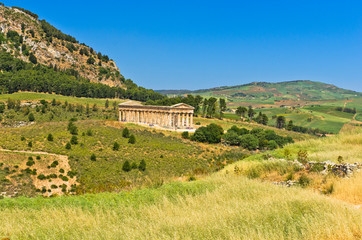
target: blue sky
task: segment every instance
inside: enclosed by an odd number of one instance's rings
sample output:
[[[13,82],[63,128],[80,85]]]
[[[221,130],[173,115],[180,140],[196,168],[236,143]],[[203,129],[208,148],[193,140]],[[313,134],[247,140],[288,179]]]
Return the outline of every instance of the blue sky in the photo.
[[[277,1],[196,1],[137,1],[112,1],[108,0],[98,1],[26,1],[3,1],[6,6],[19,6],[32,11],[58,28],[115,60],[122,74],[144,87],[155,89],[196,89],[241,84],[257,81],[273,82],[306,79],[334,84],[341,87],[362,92],[362,1],[327,1],[321,0],[315,1]]]

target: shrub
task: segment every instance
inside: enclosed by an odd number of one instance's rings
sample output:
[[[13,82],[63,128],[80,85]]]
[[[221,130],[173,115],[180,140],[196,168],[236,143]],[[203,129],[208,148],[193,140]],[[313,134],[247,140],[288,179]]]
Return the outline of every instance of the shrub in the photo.
[[[21,141],[25,141],[26,139],[23,135],[21,138]]]
[[[28,147],[32,148],[31,147],[33,146],[32,141],[29,141],[28,143]]]
[[[145,160],[141,160],[140,165],[139,163],[138,169],[141,171],[145,171],[146,169],[146,164]]]
[[[136,140],[135,136],[132,134],[131,134],[129,138],[128,143],[133,144],[135,144]]]
[[[62,169],[59,169],[60,174],[61,173],[64,173],[65,172],[64,169],[60,168]]]
[[[54,168],[58,166],[59,164],[59,162],[57,161],[53,161],[51,165],[50,166],[50,167]]]
[[[130,133],[128,128],[127,127],[123,129],[122,133],[122,137],[127,138],[131,137],[130,136]]]
[[[187,131],[185,131],[181,134],[182,138],[187,139],[189,138],[189,132]]]
[[[69,141],[65,146],[66,149],[70,150],[71,148],[71,143]]]
[[[195,181],[196,179],[194,176],[190,176],[188,179],[188,181]]]
[[[228,131],[223,137],[223,139],[225,142],[226,143],[233,146],[239,146],[240,144],[240,137],[237,132],[233,131]]]
[[[69,180],[67,176],[62,176],[60,177],[64,182],[65,180],[65,182]]]
[[[278,144],[273,140],[269,140],[267,145],[268,149],[273,150],[277,148],[278,146]]]
[[[299,185],[303,187],[305,187],[309,185],[311,181],[311,180],[306,174],[302,174],[299,178],[298,181]]]
[[[37,156],[36,159],[39,160],[42,158],[39,156]]]
[[[114,141],[113,148],[111,148],[115,151],[118,151],[120,147],[119,143],[115,142]]]
[[[306,150],[299,150],[297,154],[297,160],[302,163],[305,164],[307,163],[308,159],[308,154]]]
[[[73,145],[77,145],[78,144],[78,140],[77,136],[72,136],[72,137],[70,141],[71,144]]]
[[[245,148],[249,150],[255,150],[257,149],[259,144],[259,140],[255,136],[250,134],[248,134],[240,136],[240,145],[244,148]]]
[[[77,126],[75,126],[73,122],[69,122],[68,127],[69,132],[73,135],[78,135],[78,130]]]
[[[54,139],[52,134],[50,134],[52,133],[48,134],[47,139],[49,141],[53,141]]]
[[[34,165],[36,163],[34,161],[30,156],[26,164],[28,167],[29,165],[29,167]]]
[[[87,136],[93,136],[93,133],[91,129],[88,129],[86,133]]]
[[[46,178],[47,177],[43,174],[41,174],[36,177],[40,180],[45,180]]]
[[[126,172],[132,171],[131,170],[131,166],[128,160],[127,160],[123,163],[122,170]]]
[[[136,163],[134,161],[131,165],[132,170],[133,169],[137,169],[138,167]]]
[[[338,156],[337,160],[338,162],[338,163],[342,164],[344,161],[342,156]]]
[[[30,113],[28,116],[28,120],[31,122],[35,121],[35,117],[34,117],[33,113]]]
[[[332,183],[328,184],[330,185],[325,186],[323,190],[322,189],[322,193],[328,195],[333,193],[334,191],[334,184]]]
[[[96,155],[93,153],[90,158],[91,161],[96,161]]]
[[[59,186],[52,184],[54,185],[51,185],[52,190],[53,189],[57,189],[58,187]]]
[[[29,60],[31,63],[36,64],[37,64],[37,60],[36,56],[32,53],[30,53]]]
[[[221,137],[223,134],[223,128],[220,126],[213,123],[206,126],[207,127],[202,127],[198,128],[195,132],[191,137],[191,140],[199,142],[218,143],[221,141]]]

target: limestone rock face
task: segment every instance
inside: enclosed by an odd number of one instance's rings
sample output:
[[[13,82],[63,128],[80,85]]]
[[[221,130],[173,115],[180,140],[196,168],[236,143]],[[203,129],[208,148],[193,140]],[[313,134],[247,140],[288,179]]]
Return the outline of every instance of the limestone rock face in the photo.
[[[64,70],[71,69],[78,73],[80,77],[86,78],[93,82],[97,82],[111,86],[124,87],[124,78],[120,73],[119,69],[113,60],[108,58],[98,57],[98,52],[94,51],[91,47],[76,41],[69,41],[58,38],[54,35],[51,36],[47,35],[42,26],[42,22],[22,10],[10,7],[0,6],[0,32],[5,38],[9,31],[16,31],[24,41],[20,44],[16,44],[9,39],[1,44],[2,48],[16,57],[24,61],[29,62],[29,54],[32,53],[36,56],[38,63],[55,67],[59,70]],[[92,64],[86,61],[91,57],[96,61]],[[26,48],[26,52],[22,50],[24,44]]]

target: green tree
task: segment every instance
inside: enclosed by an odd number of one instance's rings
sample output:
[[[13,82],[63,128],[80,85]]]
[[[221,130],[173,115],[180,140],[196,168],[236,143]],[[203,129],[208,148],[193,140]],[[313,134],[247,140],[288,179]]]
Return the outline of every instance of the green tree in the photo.
[[[33,113],[30,113],[28,116],[28,120],[31,122],[35,121],[35,117],[34,117]]]
[[[91,161],[96,161],[96,155],[93,153],[90,158]]]
[[[30,53],[29,57],[29,61],[34,64],[37,64],[37,60],[36,56],[32,53]]]
[[[225,112],[227,108],[226,102],[225,99],[221,98],[219,100],[219,105],[220,115],[221,119],[223,116],[223,112]]]
[[[65,146],[65,148],[69,150],[70,148],[71,150],[71,145],[69,141]]]
[[[113,147],[112,146],[113,151],[118,151],[120,147],[119,143],[118,142],[114,142]]]
[[[132,170],[130,169],[132,169],[130,164],[128,160],[126,160],[123,164],[122,169],[123,171],[128,172]]]
[[[280,129],[284,128],[285,126],[286,120],[284,116],[278,116],[276,120],[276,127]]]
[[[245,113],[247,112],[247,108],[240,106],[239,106],[236,111],[235,113],[239,116],[241,117],[241,116],[245,117]]]
[[[4,113],[5,109],[5,104],[4,103],[0,103],[0,113]]]
[[[91,56],[87,59],[87,63],[93,65],[95,63],[95,59]]]
[[[77,136],[72,136],[72,137],[70,141],[71,144],[73,145],[77,145],[78,144],[78,140]]]
[[[135,136],[132,134],[131,134],[129,138],[128,143],[133,144],[135,144],[136,140]]]
[[[49,141],[53,141],[54,139],[52,134],[50,132],[47,137],[48,142]]]
[[[245,134],[240,137],[240,145],[244,148],[248,149],[249,150],[255,150],[257,149],[259,145],[259,141],[257,137],[251,134]]]
[[[256,112],[253,110],[252,106],[249,106],[248,111],[249,122],[250,120],[251,122]]]
[[[292,131],[293,129],[293,122],[294,121],[290,120],[287,125],[286,129],[289,131]]]
[[[223,134],[223,128],[220,126],[216,124],[213,123],[206,126],[207,127],[202,127],[198,128],[195,132],[191,137],[191,140],[201,142],[215,143],[219,143],[221,141],[221,137]]]
[[[123,129],[122,133],[122,137],[127,138],[131,137],[130,136],[130,133],[128,128],[127,127]]]
[[[268,149],[273,150],[277,148],[278,148],[278,144],[273,140],[269,140],[267,145]]]
[[[140,165],[139,163],[138,169],[141,171],[145,171],[146,169],[146,164],[145,160],[141,160]]]
[[[189,132],[187,131],[185,131],[181,134],[182,138],[187,139],[189,138]]]

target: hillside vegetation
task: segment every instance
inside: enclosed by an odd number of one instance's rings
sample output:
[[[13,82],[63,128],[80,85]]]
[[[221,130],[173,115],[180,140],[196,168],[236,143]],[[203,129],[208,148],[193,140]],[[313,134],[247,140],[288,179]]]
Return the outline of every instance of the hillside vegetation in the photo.
[[[185,91],[179,90],[175,91],[171,90],[159,90],[158,92],[167,95],[181,95],[188,94],[199,95],[206,97],[227,98],[229,107],[246,106],[250,105],[257,106],[268,106],[294,105],[292,106],[305,105],[305,101],[316,101],[334,99],[344,99],[348,98],[361,97],[361,93],[336,87],[336,86],[315,81],[300,80],[296,81],[290,81],[275,83],[259,82],[255,82],[247,84],[234,86],[229,86],[198,90],[194,91]]]
[[[64,197],[46,199],[38,198],[29,199],[23,198],[0,200],[0,219],[6,219],[6,224],[0,224],[0,236],[9,236],[13,239],[168,239],[330,239],[360,239],[362,235],[362,215],[360,211],[340,202],[298,188],[290,189],[283,188],[233,175],[226,176],[213,176],[206,179],[188,183],[171,183],[158,188],[138,190],[130,192]]]
[[[132,80],[124,78],[113,60],[83,43],[81,44],[73,37],[63,33],[44,20],[39,20],[37,15],[27,10],[16,7],[6,7],[0,5],[0,76],[0,93],[12,93],[20,91],[27,91],[53,93],[69,96],[101,98],[124,98],[144,101],[162,99],[162,95],[136,85]]]

